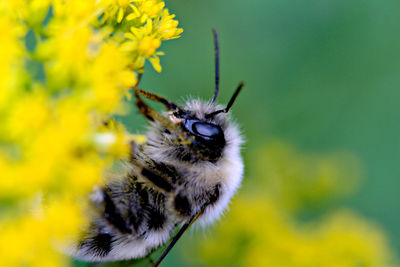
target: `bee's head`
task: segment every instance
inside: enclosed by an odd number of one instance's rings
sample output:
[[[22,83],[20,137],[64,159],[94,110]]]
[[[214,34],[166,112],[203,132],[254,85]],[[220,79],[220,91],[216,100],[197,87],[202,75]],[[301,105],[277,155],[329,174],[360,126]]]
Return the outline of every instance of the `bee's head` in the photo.
[[[227,106],[224,109],[221,105],[216,105],[212,102],[206,102],[195,100],[187,102],[185,106],[181,108],[176,105],[174,109],[167,112],[169,120],[174,126],[169,129],[165,126],[164,133],[166,139],[172,147],[173,143],[177,149],[177,157],[182,160],[195,161],[206,161],[215,162],[220,158],[226,145],[230,140],[226,133],[229,126],[229,119],[227,113],[234,102],[244,83],[241,83],[233,95]],[[179,132],[183,133],[180,136]]]
[[[197,114],[196,110],[193,110],[193,106],[200,105],[202,103],[195,103],[189,102],[185,109],[176,111],[169,114],[169,118],[173,123],[180,124],[182,129],[188,134],[192,136],[202,142],[212,145],[218,146],[222,146],[225,144],[225,140],[223,131],[220,125],[209,119]]]
[[[230,100],[225,108],[212,102],[205,102],[198,100],[194,100],[187,102],[185,106],[181,107],[174,103],[158,95],[138,89],[135,90],[137,101],[136,103],[142,113],[153,122],[148,138],[151,149],[156,153],[162,155],[165,161],[167,156],[172,160],[179,160],[193,163],[203,161],[216,162],[223,154],[226,145],[233,144],[230,137],[238,135],[237,131],[228,117],[228,113],[244,84],[240,83]],[[160,103],[164,105],[168,111],[163,115],[157,113],[141,100],[140,95]]]
[[[195,99],[187,103],[184,108],[168,113],[169,118],[176,126],[165,135],[172,136],[171,145],[176,144],[175,154],[178,159],[185,161],[197,162],[198,161],[207,161],[214,162],[218,160],[221,156],[226,143],[224,131],[226,124],[226,120],[222,116],[218,116],[218,120],[214,119],[206,118],[205,110],[213,110],[213,106]],[[176,131],[183,132],[183,138],[178,135]]]

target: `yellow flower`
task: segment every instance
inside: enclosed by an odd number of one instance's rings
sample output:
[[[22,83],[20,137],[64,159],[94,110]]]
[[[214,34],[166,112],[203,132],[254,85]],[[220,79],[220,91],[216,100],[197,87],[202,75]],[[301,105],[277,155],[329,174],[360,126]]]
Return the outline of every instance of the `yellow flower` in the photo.
[[[9,101],[15,93],[15,87],[19,85],[20,82],[23,82],[21,75],[23,63],[22,58],[25,52],[21,43],[18,41],[19,37],[25,33],[24,25],[18,24],[12,15],[11,11],[0,7],[0,30],[2,37],[0,53],[0,72],[1,76],[0,83],[1,92],[0,97],[0,108],[10,104]]]
[[[186,250],[185,259],[200,266],[279,266],[302,267],[351,267],[360,266],[379,267],[383,266],[390,267],[400,266],[385,234],[379,226],[349,210],[342,208],[328,210],[323,216],[310,218],[305,222],[297,218],[298,209],[293,209],[293,205],[300,207],[315,197],[315,191],[322,190],[323,194],[317,194],[316,201],[338,193],[341,187],[346,187],[346,179],[337,177],[337,170],[348,175],[357,175],[352,164],[358,164],[351,156],[342,157],[345,163],[330,155],[316,155],[297,152],[288,145],[282,142],[275,141],[268,146],[260,149],[254,159],[260,159],[254,167],[253,177],[247,177],[247,181],[255,180],[256,184],[255,188],[246,193],[242,192],[233,202],[227,215],[211,232],[207,237],[197,241],[193,250],[196,256]],[[288,189],[282,188],[278,185],[281,180]],[[281,201],[290,199],[290,206],[286,203],[282,205]],[[324,176],[328,176],[330,181],[326,184]],[[351,177],[346,177],[352,184]],[[293,190],[297,186],[300,190]],[[281,194],[288,195],[284,198]],[[353,160],[347,162],[349,158]],[[277,176],[272,178],[267,176]]]
[[[30,207],[31,211],[25,210],[26,214],[14,219],[12,222],[8,220],[4,221],[1,230],[2,235],[0,245],[0,261],[3,266],[62,266],[63,260],[66,260],[66,256],[58,253],[52,247],[65,238],[74,239],[79,233],[79,227],[83,225],[84,221],[81,215],[82,211],[77,207],[75,203],[66,199],[54,201],[43,209],[37,206]],[[45,240],[51,236],[51,242]],[[39,196],[36,201],[41,201]]]
[[[153,0],[146,1],[140,0],[133,0],[134,4],[130,4],[133,12],[127,16],[127,20],[130,21],[136,19],[140,19],[138,20],[142,23],[150,19],[153,19],[159,16],[160,12],[164,9],[165,3],[161,1]]]
[[[110,0],[108,1],[104,1],[104,4],[108,5],[104,12],[102,17],[102,21],[104,22],[108,20],[115,20],[118,22],[116,23],[121,23],[125,15],[130,7],[130,4],[131,0]]]
[[[178,24],[178,21],[172,19],[176,16],[174,15],[170,15],[168,9],[165,9],[162,14],[161,19],[160,21],[156,23],[157,32],[160,36],[162,40],[166,40],[175,39],[181,37],[179,36],[183,31],[183,29],[179,28],[177,28]]]
[[[157,48],[161,45],[161,39],[156,38],[155,35],[151,20],[148,20],[146,24],[139,28],[131,27],[131,28],[129,33],[125,33],[125,37],[130,40],[122,45],[123,49],[131,53],[137,53],[137,57],[133,64],[137,68],[142,68],[144,64],[146,57],[151,62],[155,70],[159,72],[161,71],[160,61],[158,56],[165,54],[161,52],[156,52]]]
[[[307,223],[299,223],[283,212],[279,206],[265,196],[256,196],[242,196],[235,200],[229,213],[207,237],[202,239],[194,249],[196,253],[196,258],[191,254],[184,254],[186,260],[202,266],[275,266],[306,267],[312,266],[341,267],[368,266],[374,267],[389,266],[399,266],[391,249],[383,231],[373,223],[369,222],[350,211],[342,210],[336,211],[321,219]]]
[[[164,53],[155,51],[161,46],[161,41],[165,40],[176,39],[184,31],[178,27],[178,21],[174,20],[175,15],[169,13],[168,9],[164,8],[164,2],[160,1],[151,1],[135,0],[131,5],[132,12],[125,17],[129,21],[135,21],[135,26],[130,28],[130,32],[127,32],[123,35],[129,40],[122,44],[123,50],[128,51],[132,54],[138,53],[132,64],[137,68],[142,68],[146,59],[149,60],[156,71],[160,72],[161,68],[159,56]],[[135,27],[137,22],[142,27]]]
[[[157,48],[161,45],[161,41],[150,36],[146,36],[140,41],[138,49],[139,53],[146,57],[149,57],[154,54]]]
[[[108,42],[103,44],[98,53],[91,64],[88,76],[92,79],[91,82],[93,86],[93,93],[98,108],[107,112],[118,105],[128,89],[132,88],[137,82],[136,74],[128,69],[128,65],[131,64],[126,54],[121,52],[119,47],[112,43]],[[113,61],[113,65],[109,63]]]
[[[68,258],[59,253],[62,247],[76,237],[86,221],[86,206],[83,202],[93,187],[104,182],[106,172],[116,161],[129,155],[131,137],[122,125],[102,124],[114,114],[124,112],[123,99],[137,82],[137,73],[142,72],[145,60],[149,59],[157,71],[161,70],[157,49],[161,46],[162,39],[157,33],[154,24],[161,19],[164,2],[149,0],[136,1],[131,5],[130,0],[31,0],[7,0],[0,3],[0,30],[2,34],[0,51],[0,152],[0,266],[67,266]],[[35,43],[26,51],[25,41],[28,31]],[[132,14],[139,11],[139,20],[124,21],[125,17]],[[27,62],[34,63],[36,69],[25,68]],[[52,9],[52,14],[44,24],[43,19]],[[143,137],[136,136],[134,140],[143,141]],[[129,41],[123,37],[131,35]]]
[[[11,131],[8,133],[12,136],[19,136],[23,138],[28,135],[32,134],[32,131],[37,131],[41,129],[49,118],[50,114],[50,110],[48,106],[46,95],[40,90],[28,96],[24,96],[20,98],[13,108],[8,116],[8,123],[11,124],[7,126]]]
[[[288,144],[280,141],[270,141],[253,156],[252,164],[252,168],[257,170],[257,183],[281,205],[286,209],[298,211],[305,207],[311,207],[317,205],[322,205],[333,198],[353,193],[359,182],[361,171],[361,165],[358,159],[350,153],[342,152],[331,153],[327,155],[313,154],[305,154],[297,151]]]
[[[155,55],[157,56],[150,57],[149,60],[151,63],[153,67],[157,72],[161,72],[162,68],[160,63],[160,59],[159,59],[158,55],[163,55],[163,53],[159,52]]]

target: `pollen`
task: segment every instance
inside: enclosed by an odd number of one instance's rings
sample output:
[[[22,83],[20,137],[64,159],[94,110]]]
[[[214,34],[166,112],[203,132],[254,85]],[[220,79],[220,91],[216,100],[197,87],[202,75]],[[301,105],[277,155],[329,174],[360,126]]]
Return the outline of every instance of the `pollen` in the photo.
[[[178,118],[172,113],[170,113],[169,116],[170,120],[175,124],[179,124],[183,122],[185,120],[182,118]]]

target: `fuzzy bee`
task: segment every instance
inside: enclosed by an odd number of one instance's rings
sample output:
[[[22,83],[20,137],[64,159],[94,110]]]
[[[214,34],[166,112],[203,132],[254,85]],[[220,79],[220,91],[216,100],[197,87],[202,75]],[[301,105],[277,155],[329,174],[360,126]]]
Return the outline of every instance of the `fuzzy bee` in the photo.
[[[214,29],[216,76],[216,87],[213,99],[209,103],[198,100],[191,100],[183,106],[179,106],[158,95],[134,88],[137,109],[151,122],[147,134],[147,140],[144,144],[131,143],[131,156],[127,163],[129,170],[122,179],[114,179],[103,188],[97,190],[91,197],[92,205],[99,211],[79,244],[72,253],[78,259],[89,261],[113,261],[143,257],[159,246],[167,242],[177,227],[182,226],[163,254],[154,265],[157,266],[189,226],[195,221],[201,225],[207,225],[218,219],[240,185],[243,172],[243,163],[240,153],[242,141],[238,127],[232,121],[228,112],[244,84],[239,85],[226,107],[215,105],[219,84],[219,58],[217,34]],[[161,114],[155,111],[144,102],[144,98],[163,104],[168,111]]]

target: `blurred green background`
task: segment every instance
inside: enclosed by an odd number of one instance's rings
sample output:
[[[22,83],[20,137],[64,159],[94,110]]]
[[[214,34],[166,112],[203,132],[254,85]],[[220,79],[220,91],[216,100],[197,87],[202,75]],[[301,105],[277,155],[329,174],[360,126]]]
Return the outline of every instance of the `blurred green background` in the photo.
[[[221,53],[221,88],[218,103],[226,103],[239,82],[243,80],[247,84],[231,111],[242,127],[247,142],[243,152],[246,163],[246,172],[243,189],[238,193],[251,192],[256,172],[251,167],[257,158],[259,148],[273,139],[283,140],[302,153],[315,153],[326,154],[345,151],[359,159],[363,178],[356,192],[310,213],[304,212],[298,216],[297,220],[306,220],[340,206],[351,208],[364,218],[378,224],[386,233],[393,250],[400,251],[400,197],[398,191],[400,187],[400,140],[400,89],[400,0],[374,0],[354,1],[336,0],[293,0],[289,1],[275,0],[262,1],[256,0],[202,0],[173,0],[165,3],[176,16],[185,30],[181,38],[164,44],[161,50],[167,54],[160,59],[164,70],[159,75],[148,65],[141,84],[141,88],[161,94],[181,104],[188,95],[210,99],[214,89],[214,65],[211,27],[218,29]],[[195,250],[191,234],[187,234],[167,258],[164,266],[189,265],[182,258],[182,251]],[[146,122],[132,109],[131,115],[122,118],[131,132],[144,132]],[[343,187],[347,186],[344,178]]]

